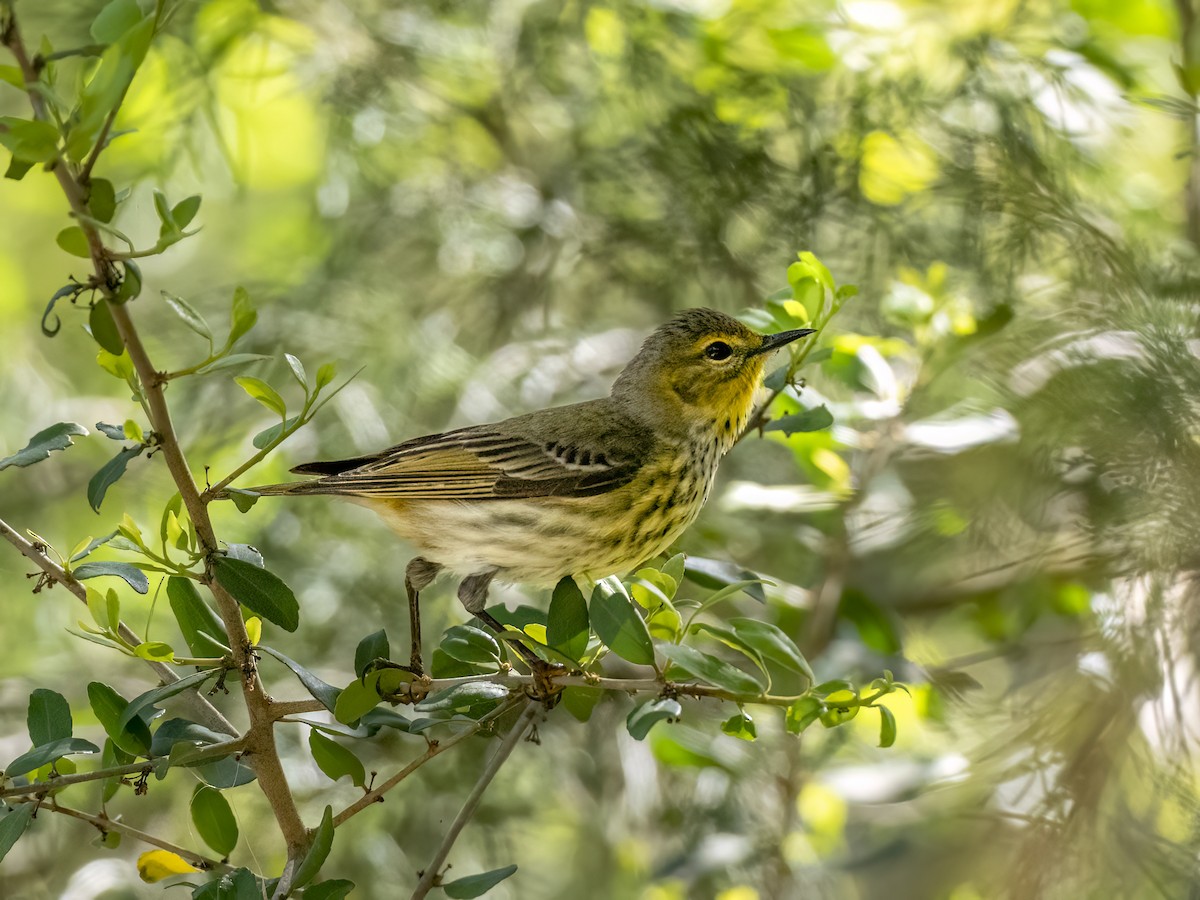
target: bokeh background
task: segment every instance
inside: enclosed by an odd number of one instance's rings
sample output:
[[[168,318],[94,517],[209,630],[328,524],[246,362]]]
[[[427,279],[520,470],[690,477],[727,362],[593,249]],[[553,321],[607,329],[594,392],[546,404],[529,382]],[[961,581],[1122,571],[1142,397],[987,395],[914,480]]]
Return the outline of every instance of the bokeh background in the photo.
[[[291,463],[373,450],[415,434],[601,395],[646,332],[679,308],[761,309],[799,250],[812,250],[859,292],[821,338],[822,360],[806,369],[805,405],[828,402],[833,429],[743,442],[725,463],[717,492],[679,549],[736,562],[773,580],[765,606],[743,596],[730,611],[779,623],[800,641],[821,678],[869,679],[888,667],[913,690],[887,698],[900,726],[895,748],[878,750],[876,717],[796,739],[762,709],[757,743],[714,734],[720,710],[699,703],[640,743],[624,733],[627,698],[606,699],[586,725],[555,714],[504,768],[450,859],[460,874],[518,862],[496,898],[1123,898],[1196,896],[1200,824],[1197,569],[1200,564],[1200,368],[1197,141],[1200,34],[1190,0],[920,0],[390,3],[377,0],[192,0],[179,4],[138,75],[98,173],[134,191],[116,224],[142,246],[158,233],[150,191],[203,195],[200,234],[144,265],[146,291],[133,307],[155,362],[174,369],[201,359],[203,348],[158,298],[167,289],[222,322],[236,285],[251,291],[260,320],[244,349],[273,356],[250,371],[285,386],[284,352],[362,374],[245,484],[283,480]],[[54,246],[68,219],[56,181],[40,172],[0,184],[0,456],[54,421],[120,422],[136,413],[122,385],[98,369],[83,313],[66,307],[57,338],[39,332],[44,302],[82,264]],[[403,644],[403,547],[366,511],[316,499],[217,513],[221,538],[255,545],[301,597],[302,630],[263,638],[337,685],[350,681],[356,641],[383,625]],[[0,547],[0,759],[25,752],[25,699],[35,685],[63,692],[87,729],[86,681],[104,679],[130,697],[148,686],[144,669],[66,634],[81,611],[60,589],[30,594],[27,563]],[[355,878],[361,898],[404,896],[470,787],[490,746],[480,740],[441,758],[338,835],[326,875]],[[115,446],[96,433],[42,465],[0,473],[0,516],[66,550],[113,529],[124,511],[151,528],[173,490],[161,460],[138,459],[95,515],[83,488]],[[100,850],[88,825],[42,817],[0,869],[0,895],[11,898],[158,897],[162,888],[137,882],[134,843]],[[190,461],[222,474],[241,461],[269,417],[222,374],[173,384],[168,396]],[[100,2],[18,0],[26,34],[62,48],[84,43]],[[111,803],[129,822],[191,845],[186,783]],[[358,794],[317,772],[298,727],[281,744],[307,819]],[[277,868],[282,849],[254,786],[229,793],[246,838],[233,861]],[[176,639],[166,607],[126,592],[125,614],[148,638]],[[424,748],[421,739],[397,735],[361,752],[384,773]],[[463,619],[449,586],[425,596],[429,634]],[[23,95],[0,82],[0,114],[27,114]],[[276,695],[301,696],[285,671],[265,671]],[[546,599],[514,588],[501,595],[509,606]]]

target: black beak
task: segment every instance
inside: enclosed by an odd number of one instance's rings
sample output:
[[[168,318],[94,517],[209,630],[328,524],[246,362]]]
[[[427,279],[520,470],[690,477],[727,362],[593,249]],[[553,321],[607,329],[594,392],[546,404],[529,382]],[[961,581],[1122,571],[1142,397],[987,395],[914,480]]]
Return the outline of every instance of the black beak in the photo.
[[[815,329],[806,328],[787,331],[765,336],[762,345],[758,348],[751,351],[746,355],[751,356],[772,352],[800,338],[816,333]]]

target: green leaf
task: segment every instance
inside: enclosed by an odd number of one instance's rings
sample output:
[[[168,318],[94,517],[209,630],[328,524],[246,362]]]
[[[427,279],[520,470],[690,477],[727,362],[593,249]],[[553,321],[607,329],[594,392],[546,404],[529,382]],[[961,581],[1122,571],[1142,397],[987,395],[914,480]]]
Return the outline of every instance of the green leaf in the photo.
[[[140,658],[158,662],[173,662],[175,658],[174,650],[169,644],[159,641],[143,642],[134,647],[134,655]]]
[[[317,373],[315,390],[319,392],[321,390],[333,381],[336,376],[337,371],[337,367],[336,363],[326,363],[319,367]]]
[[[256,434],[252,440],[253,445],[258,449],[265,449],[276,441],[285,430],[291,430],[299,420],[300,415],[290,417],[283,421],[267,428]]]
[[[164,300],[189,329],[207,339],[211,347],[213,336],[212,331],[203,317],[185,300],[164,290],[161,294]]]
[[[198,370],[196,374],[203,375],[211,374],[228,369],[234,368],[269,359],[270,355],[248,353],[233,354],[218,359]]]
[[[272,411],[276,413],[282,418],[286,418],[286,405],[283,399],[271,386],[261,379],[251,376],[237,376],[234,380],[250,396]]]
[[[96,422],[96,429],[112,440],[123,442],[127,439],[125,433],[124,427],[101,422]]]
[[[626,724],[629,734],[637,740],[643,740],[654,725],[661,721],[671,722],[679,719],[682,714],[682,708],[678,701],[668,698],[657,698],[635,707],[628,715]]]
[[[290,669],[297,677],[305,688],[312,696],[323,704],[328,711],[334,712],[339,695],[341,691],[319,678],[311,672],[281,653],[265,645],[260,645],[258,649],[265,652],[274,657]]]
[[[366,786],[366,774],[363,764],[353,752],[314,729],[310,729],[309,746],[317,765],[325,775],[335,782],[344,776],[349,775],[353,784],[360,787]]]
[[[12,466],[25,467],[48,458],[52,451],[65,449],[73,444],[72,435],[86,436],[90,433],[81,425],[71,422],[60,422],[45,429],[33,436],[25,447],[13,455],[0,459],[0,471]]]
[[[140,267],[133,260],[126,260],[121,263],[123,267],[123,276],[115,298],[115,302],[123,303],[133,299],[140,295],[143,283]]]
[[[130,461],[140,456],[146,448],[143,444],[128,448],[124,448],[111,460],[102,467],[89,481],[87,489],[87,497],[90,507],[98,513],[107,491],[115,483],[123,476]]]
[[[232,305],[230,333],[226,343],[226,347],[232,347],[237,340],[253,328],[257,320],[257,314],[247,292],[241,286],[235,289]]]
[[[363,677],[370,663],[377,659],[390,660],[390,645],[385,630],[381,629],[363,638],[356,647],[354,666],[356,674],[359,678]]]
[[[881,705],[876,707],[880,714],[880,732],[879,747],[886,748],[893,746],[897,735],[897,729],[894,714],[886,707]]]
[[[223,656],[231,652],[221,639],[225,637],[224,625],[214,610],[204,601],[192,580],[183,576],[169,576],[166,588],[169,604],[192,655],[199,658]]]
[[[56,242],[61,249],[71,255],[82,258],[90,258],[90,248],[86,236],[79,226],[71,226],[60,231],[56,237]]]
[[[90,33],[97,43],[108,44],[119,40],[124,34],[141,21],[142,15],[136,0],[111,0],[100,12],[91,24]]]
[[[27,719],[28,734],[34,747],[72,737],[73,726],[69,705],[64,697],[53,690],[38,688],[31,693],[28,706]]]
[[[284,353],[285,359],[293,376],[303,390],[307,393],[308,389],[307,376],[303,365],[299,359],[290,353]]]
[[[345,724],[350,724],[358,720],[382,701],[378,688],[380,672],[374,672],[364,678],[360,677],[339,692],[336,698],[333,711],[336,720]]]
[[[171,212],[171,216],[177,226],[181,230],[185,229],[195,217],[200,207],[202,198],[197,194],[186,198],[175,205]]]
[[[475,682],[452,686],[430,695],[413,708],[418,712],[453,711],[465,711],[482,704],[502,699],[508,695],[509,689],[505,686],[488,682]]]
[[[8,84],[20,90],[25,90],[25,84],[22,72],[19,67],[11,65],[0,65],[0,81]]]
[[[468,625],[458,625],[448,629],[440,644],[441,649],[452,658],[462,662],[483,664],[498,663],[500,659],[500,649],[496,640],[487,631]]]
[[[592,595],[590,607],[590,618],[592,627],[601,641],[620,657],[636,664],[654,665],[654,648],[648,629],[619,580],[610,576],[598,582]]]
[[[771,624],[748,618],[734,618],[729,620],[729,624],[740,639],[760,653],[763,657],[779,664],[808,678],[810,684],[815,683],[815,676],[808,662],[792,639],[778,627]]]
[[[0,862],[4,858],[28,828],[38,805],[34,803],[24,803],[0,817]]]
[[[124,342],[117,328],[108,304],[102,300],[98,300],[91,305],[89,313],[89,326],[92,336],[103,349],[115,355],[119,355],[124,349]]]
[[[57,128],[49,122],[22,119],[10,116],[0,116],[0,145],[9,149],[15,160],[32,164],[49,162],[57,157],[59,134]]]
[[[118,596],[114,590],[110,589],[103,595],[97,589],[86,586],[86,602],[93,620],[100,629],[106,631],[115,631],[119,624],[120,605]]]
[[[222,758],[218,761],[195,766],[194,770],[209,786],[220,790],[232,788],[251,783],[257,778],[254,772],[245,762],[232,756]]]
[[[785,717],[785,726],[787,731],[797,735],[802,733],[825,712],[825,706],[821,701],[813,697],[802,697],[793,703],[787,710]]]
[[[547,623],[547,644],[577,662],[586,652],[589,638],[589,616],[586,600],[573,578],[565,577],[555,586],[549,608]]]
[[[129,702],[118,718],[117,724],[119,728],[126,729],[157,704],[188,689],[196,688],[218,673],[221,669],[213,668],[196,672],[173,682],[156,687],[139,695]]]
[[[192,794],[190,806],[191,818],[196,829],[203,841],[222,857],[227,857],[237,845],[239,834],[238,824],[227,800],[219,791],[205,785],[198,785]]]
[[[764,685],[755,677],[723,661],[688,646],[671,644],[660,644],[659,649],[673,664],[695,678],[737,694],[748,695],[760,695],[764,689]]]
[[[345,879],[335,879],[314,884],[308,887],[303,895],[303,900],[344,900],[355,887],[355,883]]]
[[[221,556],[214,559],[213,568],[216,581],[233,595],[233,597],[252,611],[289,632],[295,631],[299,623],[299,606],[294,594],[286,584],[271,572],[244,561]]]
[[[457,879],[442,886],[447,896],[453,900],[468,900],[481,896],[495,886],[515,873],[519,867],[515,864],[504,867]]]
[[[743,711],[739,711],[721,724],[722,733],[748,741],[753,741],[757,739],[757,730],[753,719]]]
[[[85,580],[96,577],[109,576],[119,577],[140,594],[147,594],[149,585],[148,578],[141,570],[129,563],[104,561],[83,563],[72,570],[73,576],[79,580]]]
[[[635,573],[634,579],[629,586],[630,593],[635,601],[645,609],[652,610],[664,604],[670,604],[671,600],[675,595],[678,585],[674,578],[656,569],[650,568],[643,568]]]
[[[152,756],[169,756],[176,744],[184,743],[192,747],[206,746],[228,740],[230,736],[218,733],[200,724],[176,717],[164,721],[154,732],[151,748]]]
[[[785,435],[789,436],[795,433],[810,432],[830,427],[835,421],[826,406],[822,405],[796,414],[787,415],[769,422],[765,427],[764,431],[783,431]]]
[[[14,156],[10,160],[3,177],[11,180],[18,181],[22,180],[34,163],[21,160]]]
[[[320,823],[315,831],[311,845],[304,859],[297,869],[293,881],[292,888],[298,888],[303,887],[317,875],[329,854],[333,842],[334,832],[331,806],[326,806]]]
[[[107,223],[111,221],[115,214],[117,204],[114,186],[110,180],[99,178],[91,179],[88,204],[93,217],[99,221]]]
[[[764,580],[752,572],[729,562],[692,556],[687,556],[686,561],[685,575],[695,583],[703,587],[714,589],[737,586],[737,590],[744,590],[749,596],[764,604],[766,599],[762,587]]]
[[[97,548],[107,543],[117,535],[116,530],[110,533],[101,537],[93,539],[89,537],[86,546],[77,546],[70,556],[69,561],[73,563],[85,558],[93,552]]]
[[[751,646],[733,631],[722,627],[704,623],[694,623],[690,629],[692,633],[708,633],[717,640],[747,657],[766,675],[767,671],[761,655],[758,650]]]
[[[101,749],[89,741],[78,738],[66,738],[35,747],[15,760],[3,769],[6,778],[15,778],[33,771],[46,764],[54,762],[67,755],[83,753],[99,753]]]
[[[596,706],[604,696],[605,692],[597,688],[572,686],[564,689],[561,694],[561,704],[575,719],[581,722],[588,722]]]
[[[146,722],[140,718],[131,717],[126,723],[122,723],[122,717],[129,706],[129,702],[108,685],[100,682],[93,682],[88,685],[88,696],[91,707],[103,727],[116,746],[128,753],[138,756],[147,755],[152,742],[152,737]]]
[[[228,492],[230,499],[239,512],[244,514],[250,510],[257,502],[261,496],[252,492],[234,488],[229,488]]]

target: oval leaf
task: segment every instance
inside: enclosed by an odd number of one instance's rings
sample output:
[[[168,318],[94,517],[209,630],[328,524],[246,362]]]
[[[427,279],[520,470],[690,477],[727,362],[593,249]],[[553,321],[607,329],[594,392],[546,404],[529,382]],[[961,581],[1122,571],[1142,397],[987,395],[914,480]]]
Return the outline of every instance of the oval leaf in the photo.
[[[788,635],[775,625],[748,618],[732,618],[729,622],[737,636],[748,645],[756,650],[764,657],[798,673],[802,674],[809,679],[810,684],[815,682],[815,676],[808,662],[795,643]]]
[[[5,857],[29,826],[38,805],[34,803],[25,803],[0,817],[0,862]]]
[[[390,645],[385,630],[382,629],[363,638],[356,647],[355,658],[355,673],[361,679],[372,662],[378,659],[386,660],[390,659]]]
[[[296,888],[302,887],[316,876],[329,854],[332,845],[334,834],[331,806],[326,806],[320,823],[315,831],[312,843],[307,854],[296,871],[292,886]]]
[[[167,581],[167,596],[172,611],[192,655],[201,658],[223,656],[231,652],[221,639],[226,637],[223,624],[216,612],[204,602],[193,581],[183,576],[170,576]]]
[[[3,769],[6,778],[13,778],[26,774],[68,755],[83,753],[99,753],[101,749],[89,741],[78,738],[67,738],[36,747],[19,757]]]
[[[694,677],[736,694],[759,695],[764,689],[764,685],[751,675],[717,658],[683,645],[664,644],[659,646],[664,655],[676,666]]]
[[[679,719],[682,713],[682,708],[678,701],[668,698],[658,698],[636,707],[628,715],[626,724],[629,734],[637,740],[643,740],[654,725],[661,721],[673,721]]]
[[[261,379],[251,376],[238,376],[234,380],[250,396],[277,414],[282,418],[286,417],[286,405],[282,397],[271,386]]]
[[[121,578],[131,587],[140,594],[146,594],[148,590],[148,578],[142,571],[131,564],[120,562],[89,562],[81,565],[72,570],[72,574],[76,579],[81,580],[104,576],[113,576]]]
[[[636,664],[654,665],[653,643],[647,627],[618,579],[609,577],[598,582],[591,598],[590,613],[591,624],[600,640],[620,657]]]
[[[486,872],[457,879],[442,886],[447,896],[455,900],[470,900],[481,896],[495,886],[515,873],[519,867],[515,864]]]
[[[577,662],[587,650],[590,624],[586,600],[573,578],[566,577],[557,584],[554,590],[549,608],[547,624],[547,644]]]
[[[73,727],[70,709],[66,700],[60,693],[39,687],[30,694],[27,717],[28,732],[33,746],[49,744],[59,740],[68,739],[72,736]]]
[[[238,824],[228,802],[222,793],[205,785],[198,785],[193,793],[190,806],[191,816],[197,831],[206,844],[223,857],[227,857],[237,844],[239,833]]]
[[[469,625],[461,625],[449,628],[440,645],[441,649],[452,658],[467,663],[499,663],[500,651],[498,643],[489,633]]]
[[[365,785],[366,777],[364,765],[353,752],[312,728],[309,737],[309,744],[314,760],[323,773],[335,782],[343,776],[349,775],[353,784],[360,787]]]
[[[292,591],[285,583],[272,573],[251,563],[225,556],[216,558],[213,568],[216,581],[241,603],[258,615],[289,632],[295,631],[299,623],[299,612],[298,603]]]
[[[431,695],[414,707],[416,712],[457,711],[467,710],[480,704],[501,699],[508,695],[509,689],[502,685],[486,682],[476,682],[452,686]]]

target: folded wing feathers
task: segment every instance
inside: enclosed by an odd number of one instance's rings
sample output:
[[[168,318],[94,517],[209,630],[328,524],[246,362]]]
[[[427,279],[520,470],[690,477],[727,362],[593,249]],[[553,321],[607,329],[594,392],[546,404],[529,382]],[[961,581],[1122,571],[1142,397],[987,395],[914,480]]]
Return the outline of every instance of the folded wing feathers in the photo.
[[[629,480],[637,469],[634,461],[622,458],[614,450],[580,449],[553,442],[539,445],[521,438],[469,428],[411,440],[379,456],[343,461],[362,464],[347,469],[337,462],[307,464],[292,471],[328,475],[306,485],[297,492],[403,499],[462,499],[515,498],[535,496],[589,496],[615,487]]]

